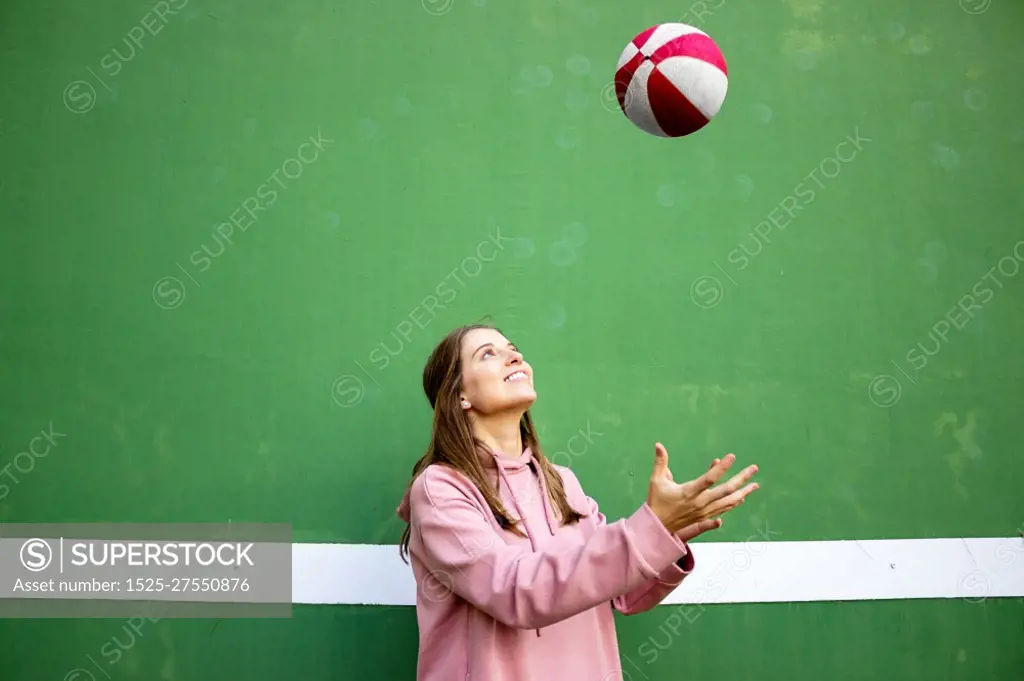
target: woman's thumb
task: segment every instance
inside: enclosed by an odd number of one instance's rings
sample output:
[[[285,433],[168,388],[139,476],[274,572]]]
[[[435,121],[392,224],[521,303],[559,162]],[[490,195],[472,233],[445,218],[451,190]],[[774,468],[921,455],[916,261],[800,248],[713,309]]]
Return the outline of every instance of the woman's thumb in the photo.
[[[664,446],[660,443],[655,443],[655,459],[652,473],[652,477],[660,477],[664,475],[668,466],[668,453]]]

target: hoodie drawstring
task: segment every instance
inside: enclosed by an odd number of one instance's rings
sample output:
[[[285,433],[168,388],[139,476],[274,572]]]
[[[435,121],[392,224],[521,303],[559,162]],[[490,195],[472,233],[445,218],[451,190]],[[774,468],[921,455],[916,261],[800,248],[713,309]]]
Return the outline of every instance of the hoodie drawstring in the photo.
[[[550,505],[550,499],[544,475],[539,469],[531,454],[531,468],[537,476],[540,484],[542,504],[544,509],[547,522],[550,533],[554,536],[557,528],[557,523],[555,522],[553,510]]]
[[[493,454],[500,481],[504,483],[512,498],[514,506],[531,546],[533,552],[537,551],[536,540],[530,531],[524,514],[506,473],[497,454]],[[548,497],[548,493],[544,477],[531,451],[529,461],[529,466],[531,470],[538,478],[541,490],[541,500],[550,533],[554,536],[556,527]],[[541,634],[539,628],[535,630],[538,638]]]

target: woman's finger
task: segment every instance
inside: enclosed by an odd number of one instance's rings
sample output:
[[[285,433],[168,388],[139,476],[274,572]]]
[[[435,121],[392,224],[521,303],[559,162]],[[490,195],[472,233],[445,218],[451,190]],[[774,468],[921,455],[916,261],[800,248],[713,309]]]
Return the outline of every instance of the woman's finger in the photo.
[[[750,480],[751,477],[758,472],[758,467],[752,464],[736,475],[727,482],[715,488],[704,491],[703,494],[707,503],[716,501],[734,493]]]
[[[712,518],[722,514],[734,508],[745,501],[747,496],[760,487],[757,483],[751,483],[745,487],[726,496],[717,500],[712,501],[706,505],[702,513],[703,517]]]
[[[723,521],[719,518],[709,518],[693,523],[677,532],[677,537],[683,541],[689,541],[698,536],[704,533],[721,527]]]
[[[702,475],[694,480],[684,484],[685,492],[689,494],[698,494],[712,487],[727,471],[731,466],[735,460],[734,454],[727,454],[722,460],[715,463]]]
[[[660,443],[655,443],[655,461],[653,466],[651,480],[656,479],[659,477],[663,477],[665,472],[668,467],[668,453],[664,446]]]

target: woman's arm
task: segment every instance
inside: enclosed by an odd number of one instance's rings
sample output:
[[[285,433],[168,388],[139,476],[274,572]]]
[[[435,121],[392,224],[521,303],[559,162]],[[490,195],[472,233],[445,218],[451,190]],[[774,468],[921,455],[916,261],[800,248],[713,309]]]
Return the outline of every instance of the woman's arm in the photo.
[[[694,567],[694,558],[689,546],[684,542],[686,551],[685,555],[653,578],[629,592],[613,600],[612,604],[614,608],[625,615],[632,615],[642,613],[650,610],[662,602],[667,596],[673,592],[692,571]]]
[[[638,614],[652,609],[673,592],[692,571],[694,567],[694,558],[688,544],[677,535],[676,539],[683,545],[684,552],[683,556],[654,576],[633,589],[613,599],[612,604],[615,609],[626,615]],[[567,477],[572,475],[572,485],[586,498],[588,518],[599,527],[604,527],[607,523],[606,517],[601,512],[596,501],[583,493],[581,486],[571,471],[567,471]]]
[[[508,545],[490,521],[488,508],[482,508],[472,482],[444,466],[431,466],[416,480],[411,491],[412,527],[420,546],[420,557],[438,581],[450,587],[456,594],[507,626],[529,629],[550,625],[642,588],[660,575],[672,574],[676,562],[686,555],[685,543],[669,532],[645,502],[631,517],[601,526],[588,538],[563,540],[536,553],[521,545]]]

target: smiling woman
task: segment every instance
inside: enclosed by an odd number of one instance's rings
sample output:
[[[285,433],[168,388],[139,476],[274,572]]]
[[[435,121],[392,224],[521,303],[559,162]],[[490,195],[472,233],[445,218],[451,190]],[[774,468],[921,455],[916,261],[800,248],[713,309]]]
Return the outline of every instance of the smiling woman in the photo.
[[[455,329],[435,348],[423,372],[423,387],[434,413],[432,438],[425,455],[414,466],[412,479],[397,512],[408,524],[401,541],[401,556],[410,558],[418,586],[416,600],[419,634],[418,681],[464,678],[511,681],[541,678],[572,668],[574,678],[622,681],[613,609],[628,615],[647,611],[663,601],[695,567],[688,540],[720,526],[719,516],[740,504],[758,486],[747,482],[758,470],[752,465],[721,486],[712,487],[734,463],[732,454],[715,461],[701,477],[680,485],[673,481],[665,448],[658,444],[646,502],[628,518],[609,524],[569,468],[554,465],[543,455],[529,411],[536,399],[532,369],[514,344],[493,326],[473,325]]]

